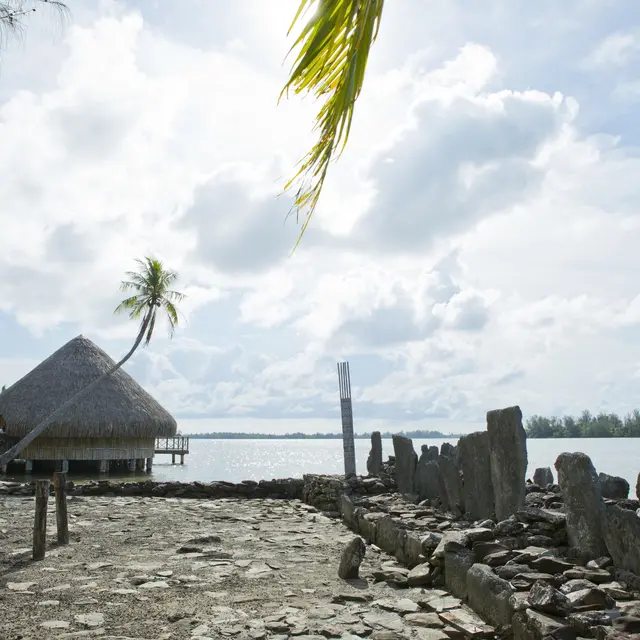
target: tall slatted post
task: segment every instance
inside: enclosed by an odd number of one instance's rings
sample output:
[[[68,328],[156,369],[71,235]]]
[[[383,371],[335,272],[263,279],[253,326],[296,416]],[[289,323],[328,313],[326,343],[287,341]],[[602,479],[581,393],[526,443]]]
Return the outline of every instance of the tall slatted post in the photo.
[[[345,476],[356,475],[355,450],[353,424],[353,418],[351,394],[350,375],[349,366],[348,362],[338,363],[338,376],[340,396],[343,442]]]
[[[33,535],[33,560],[41,560],[45,559],[46,543],[47,512],[50,482],[49,480],[37,480],[35,484],[35,515]]]
[[[67,507],[67,497],[66,490],[67,474],[59,472],[54,474],[54,482],[56,510],[57,536],[58,544],[63,545],[69,544],[68,514]]]

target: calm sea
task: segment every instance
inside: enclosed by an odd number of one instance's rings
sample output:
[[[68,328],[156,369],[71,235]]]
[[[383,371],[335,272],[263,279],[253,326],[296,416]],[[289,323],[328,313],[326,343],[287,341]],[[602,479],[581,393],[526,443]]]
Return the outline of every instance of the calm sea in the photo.
[[[224,480],[233,482],[290,477],[301,477],[306,473],[334,474],[343,472],[342,440],[209,440],[191,439],[190,444],[190,454],[185,457],[185,465],[171,465],[171,455],[159,455],[155,457],[152,478],[158,481],[203,481]],[[529,478],[537,466],[550,466],[556,475],[553,465],[556,458],[562,452],[584,452],[590,456],[598,472],[603,472],[624,477],[631,485],[631,496],[634,497],[636,481],[640,468],[640,438],[618,439],[532,439],[528,441]],[[356,460],[358,473],[366,474],[366,464],[370,443],[368,439],[356,439]],[[456,439],[430,439],[426,440],[414,440],[414,447],[418,455],[423,444],[440,446],[444,441],[455,443]],[[393,454],[392,440],[384,439],[383,444],[384,459]],[[132,474],[125,476],[116,476],[112,474],[112,478],[137,478]]]

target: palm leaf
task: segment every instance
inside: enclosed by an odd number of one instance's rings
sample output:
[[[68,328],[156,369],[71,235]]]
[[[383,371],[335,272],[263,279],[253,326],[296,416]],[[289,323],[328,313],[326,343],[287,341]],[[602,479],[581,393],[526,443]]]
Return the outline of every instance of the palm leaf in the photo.
[[[306,23],[291,49],[299,49],[288,81],[282,91],[281,97],[291,89],[297,94],[306,93],[325,100],[316,117],[314,128],[318,133],[318,139],[311,151],[303,158],[295,175],[285,186],[285,191],[300,182],[295,194],[293,208],[297,216],[303,214],[304,222],[294,249],[299,245],[318,203],[331,161],[342,153],[349,138],[355,105],[362,89],[370,49],[377,36],[385,0],[320,0],[317,11]],[[288,33],[296,26],[313,3],[313,0],[302,0]]]
[[[70,12],[66,4],[59,0],[2,0],[0,3],[0,47],[6,44],[10,37],[21,37],[26,27],[26,19],[41,7],[46,7],[50,8],[58,19],[61,26],[67,23],[70,16]]]

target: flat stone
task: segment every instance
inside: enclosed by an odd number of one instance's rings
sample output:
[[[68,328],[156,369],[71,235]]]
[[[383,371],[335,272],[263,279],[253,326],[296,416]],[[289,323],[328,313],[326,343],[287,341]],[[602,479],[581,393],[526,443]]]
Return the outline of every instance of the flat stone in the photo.
[[[379,600],[374,602],[373,604],[384,610],[391,611],[402,614],[407,613],[413,613],[418,611],[420,607],[417,603],[406,598],[396,600]]]
[[[494,540],[495,536],[494,531],[488,528],[473,528],[471,529],[465,529],[464,532],[469,542],[470,543],[486,541],[490,541]]]
[[[6,587],[10,590],[20,592],[28,591],[32,586],[36,585],[36,582],[8,582]]]
[[[416,628],[414,632],[414,637],[418,640],[450,640],[450,636],[446,633],[441,630],[432,628]]]
[[[73,604],[77,606],[84,606],[95,605],[99,603],[98,599],[92,598],[85,598],[83,599],[75,600]]]
[[[441,628],[445,626],[437,613],[409,613],[404,618],[405,623],[411,626],[433,628]]]
[[[556,635],[563,631],[571,629],[566,619],[553,616],[531,609],[526,609],[525,614],[529,626],[537,632],[536,636],[541,638],[552,637],[561,637]]]
[[[39,625],[41,628],[50,629],[65,629],[69,628],[70,624],[69,622],[60,620],[51,620],[43,622]]]
[[[468,638],[491,638],[495,632],[494,628],[484,623],[481,618],[470,610],[461,608],[443,612],[439,614],[442,620],[449,625],[465,634]]]
[[[432,584],[433,578],[433,567],[428,563],[422,563],[411,569],[407,577],[407,582],[410,587],[418,587]]]
[[[577,608],[590,607],[598,609],[610,609],[616,606],[613,598],[602,590],[597,588],[588,588],[583,590],[573,591],[567,595],[567,597],[572,606]]]
[[[399,632],[403,630],[403,625],[402,620],[398,615],[391,613],[387,613],[367,612],[362,615],[363,622],[368,626],[374,629],[386,629],[386,630]]]
[[[51,606],[57,606],[61,603],[60,602],[59,600],[46,600],[37,603],[37,606],[46,606],[44,607]]]
[[[97,612],[91,612],[93,613],[75,615],[74,620],[80,625],[87,628],[95,628],[100,627],[104,625],[104,614]]]
[[[113,563],[109,562],[94,562],[96,563],[91,563],[87,565],[87,569],[90,571],[98,570],[100,569],[114,566]]]
[[[165,581],[149,581],[151,582],[146,582],[139,585],[138,588],[147,590],[154,589],[164,589],[169,588],[170,585]]]
[[[418,604],[429,611],[433,611],[439,614],[443,612],[461,607],[462,603],[460,599],[448,595],[442,596],[430,596],[428,591],[424,599],[419,600]]]
[[[573,568],[574,565],[561,559],[548,556],[543,556],[537,558],[531,562],[531,566],[541,573],[556,574],[560,574],[569,569]]]

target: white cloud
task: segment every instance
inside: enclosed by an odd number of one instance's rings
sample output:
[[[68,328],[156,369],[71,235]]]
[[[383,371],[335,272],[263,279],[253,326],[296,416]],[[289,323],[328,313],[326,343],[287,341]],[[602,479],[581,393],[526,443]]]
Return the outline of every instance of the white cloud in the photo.
[[[634,30],[622,32],[617,32],[607,36],[590,55],[587,59],[587,64],[597,67],[618,67],[626,65],[630,60],[634,56],[640,51],[640,30],[634,28]]]
[[[603,7],[571,0],[561,11],[542,8],[513,42],[514,24],[522,25],[526,4],[490,3],[484,12],[462,12],[460,2],[434,3],[427,13],[404,2],[389,5],[346,153],[331,170],[326,192],[303,245],[289,258],[300,227],[285,218],[292,200],[277,194],[313,138],[310,129],[316,104],[296,99],[276,103],[288,66],[282,66],[291,0],[274,14],[259,0],[241,0],[228,11],[189,0],[178,12],[174,2],[91,4],[58,44],[30,37],[24,50],[8,54],[0,84],[0,183],[2,247],[0,254],[0,365],[9,382],[72,336],[85,332],[115,357],[124,352],[137,327],[112,317],[119,280],[136,258],[152,251],[182,274],[185,322],[171,343],[160,329],[151,346],[137,354],[128,369],[191,429],[329,430],[337,428],[336,360],[350,360],[358,428],[475,428],[488,409],[519,402],[526,414],[606,408],[625,412],[640,403],[634,384],[640,369],[638,284],[640,230],[637,141],[632,128],[599,124],[592,110],[604,100],[595,66],[632,67],[636,38],[620,23],[601,27]],[[559,36],[540,53],[529,45],[542,31]],[[621,104],[613,99],[605,104],[612,119]],[[33,58],[51,51],[40,68]],[[591,68],[581,64],[590,50]]]

